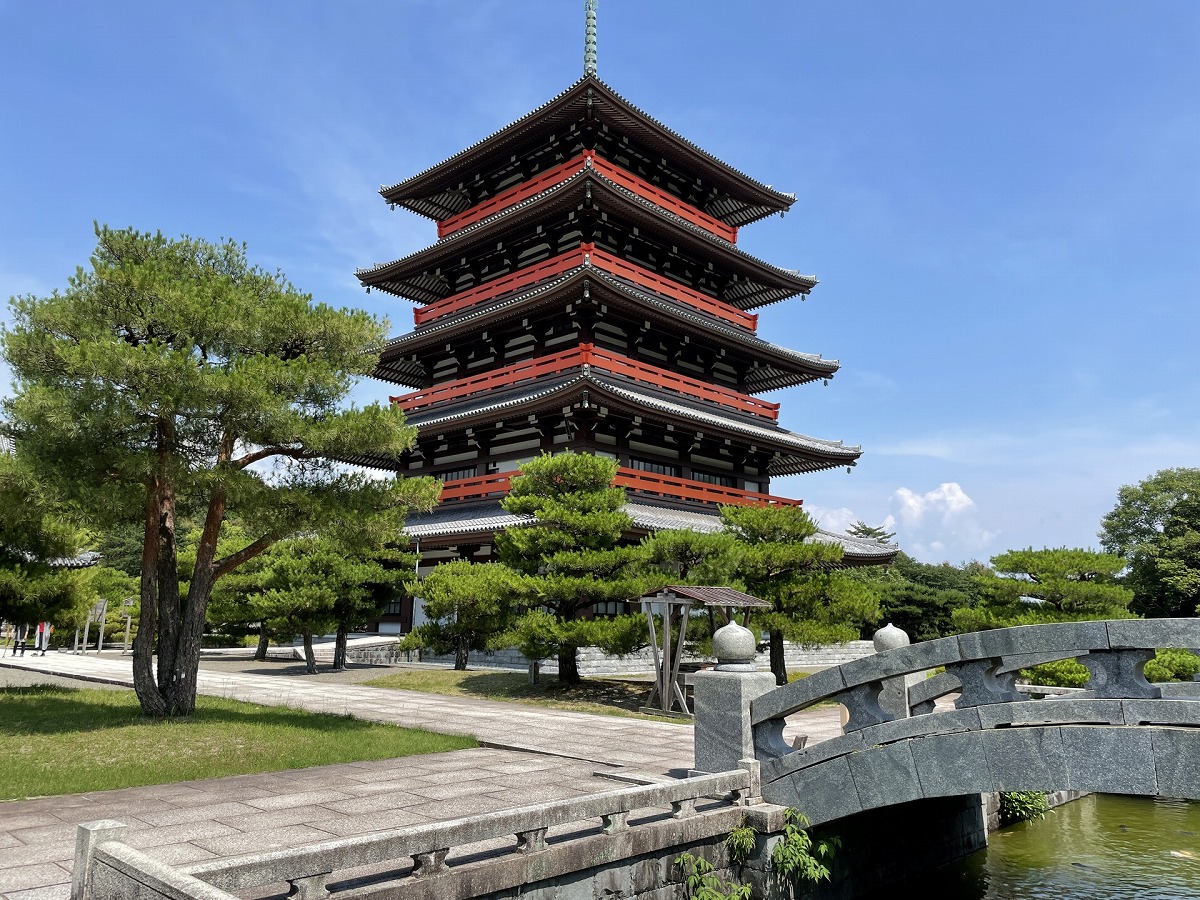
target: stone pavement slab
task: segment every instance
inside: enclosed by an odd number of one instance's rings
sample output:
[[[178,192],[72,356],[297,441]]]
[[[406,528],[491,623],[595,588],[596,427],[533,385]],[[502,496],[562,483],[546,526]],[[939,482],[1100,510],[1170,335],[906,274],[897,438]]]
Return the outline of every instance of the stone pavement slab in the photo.
[[[693,730],[690,725],[596,715],[326,681],[202,669],[197,680],[200,693],[271,705],[281,705],[476,737],[485,746],[463,751],[30,800],[0,804],[0,900],[62,900],[68,896],[76,824],[108,817],[128,825],[127,842],[161,861],[183,863],[271,848],[293,847],[337,837],[480,814],[540,802],[612,790],[623,786],[605,775],[627,772],[682,776],[693,764]],[[26,677],[68,678],[115,686],[132,685],[131,660],[61,654],[0,659],[0,684],[8,672]],[[837,708],[811,711],[788,727],[808,733],[810,744],[840,732]]]

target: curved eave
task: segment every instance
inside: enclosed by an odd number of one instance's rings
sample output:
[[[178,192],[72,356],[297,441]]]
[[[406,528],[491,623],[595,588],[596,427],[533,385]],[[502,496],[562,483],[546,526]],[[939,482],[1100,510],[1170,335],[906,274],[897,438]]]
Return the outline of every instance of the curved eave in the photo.
[[[716,260],[747,280],[764,288],[750,296],[723,300],[741,309],[752,309],[811,291],[819,280],[763,261],[695,225],[620,186],[588,167],[522,202],[498,212],[408,256],[355,272],[362,284],[422,303],[432,303],[449,295],[449,290],[436,291],[429,282],[417,283],[403,279],[420,279],[426,272],[450,260],[470,255],[477,244],[490,243],[516,230],[531,219],[542,223],[556,213],[578,209],[584,204],[626,217],[633,225],[656,234],[667,243],[688,248],[697,261]],[[597,204],[597,192],[603,192],[616,206],[610,209]]]
[[[451,157],[401,182],[380,188],[380,193],[387,202],[399,205],[435,220],[442,220],[457,211],[431,199],[454,188],[458,182],[482,168],[490,157],[505,155],[512,144],[521,142],[529,135],[554,130],[566,123],[587,117],[590,92],[592,111],[599,120],[610,122],[623,132],[665,157],[684,161],[681,167],[704,174],[710,183],[736,200],[740,207],[717,216],[728,224],[739,227],[789,208],[795,201],[795,196],[775,190],[727,164],[680,135],[632,104],[595,76],[585,76],[542,106]]]
[[[727,341],[766,364],[754,370],[748,386],[752,392],[769,391],[833,377],[840,367],[839,361],[778,346],[696,311],[644,290],[629,282],[591,267],[582,266],[485,306],[469,309],[390,340],[382,349],[379,364],[372,375],[380,380],[421,388],[427,375],[422,367],[402,358],[401,354],[418,353],[432,345],[442,344],[462,334],[470,334],[552,303],[579,301],[583,282],[588,284],[594,300],[620,304],[642,316],[647,316],[669,327],[682,329],[695,335]]]
[[[405,534],[416,539],[448,544],[455,538],[477,538],[496,533],[510,527],[520,527],[536,521],[536,517],[513,515],[504,510],[498,501],[487,501],[482,503],[445,505],[429,513],[410,517],[404,528]],[[634,535],[666,530],[684,530],[702,533],[717,533],[725,529],[719,515],[637,502],[625,502],[623,510],[633,520],[631,531]],[[880,545],[873,541],[863,541],[847,535],[820,530],[809,541],[839,545],[844,552],[839,568],[890,564],[901,548],[895,545]]]
[[[814,438],[750,421],[750,417],[724,411],[715,413],[704,407],[667,399],[617,377],[589,371],[580,374],[543,380],[487,399],[463,402],[413,414],[407,421],[422,432],[437,432],[468,427],[481,422],[493,421],[513,413],[528,414],[561,407],[564,402],[573,403],[585,389],[598,392],[588,398],[591,405],[612,405],[634,415],[653,418],[664,424],[696,426],[770,450],[777,455],[769,468],[771,475],[788,475],[854,465],[862,452],[860,447]]]

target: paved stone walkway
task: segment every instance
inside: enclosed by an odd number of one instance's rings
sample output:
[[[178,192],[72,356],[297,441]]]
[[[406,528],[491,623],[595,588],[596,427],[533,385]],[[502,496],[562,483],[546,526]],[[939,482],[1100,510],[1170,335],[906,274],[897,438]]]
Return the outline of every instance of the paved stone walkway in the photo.
[[[280,705],[474,736],[485,746],[475,750],[162,785],[0,804],[0,898],[11,900],[61,900],[68,896],[76,824],[107,817],[130,825],[127,842],[166,862],[183,863],[259,850],[290,848],[341,836],[489,812],[537,802],[611,790],[623,786],[610,777],[619,772],[682,776],[693,762],[693,729],[687,725],[568,712],[519,705],[297,678],[201,670],[199,692],[268,705]],[[64,677],[118,685],[131,684],[130,659],[59,654],[0,659],[0,684],[6,671],[26,679]],[[809,712],[790,726],[807,732],[811,743],[840,733],[836,708]]]

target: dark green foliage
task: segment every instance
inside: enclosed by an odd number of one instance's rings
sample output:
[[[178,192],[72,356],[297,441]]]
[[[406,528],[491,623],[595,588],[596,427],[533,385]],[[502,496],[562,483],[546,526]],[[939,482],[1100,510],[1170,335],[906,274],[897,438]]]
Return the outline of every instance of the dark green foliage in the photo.
[[[1041,791],[1018,791],[1014,792],[1000,792],[999,809],[1000,824],[1004,826],[1026,821],[1039,820],[1044,819],[1048,806],[1045,793]]]
[[[1130,617],[1128,605],[1133,593],[1116,581],[1125,564],[1119,556],[1088,550],[1065,548],[1035,550],[1029,549],[1004,552],[991,560],[997,572],[978,576],[982,599],[977,607],[954,610],[953,619],[956,629],[962,632],[1024,624]]]
[[[1180,649],[1159,649],[1156,653],[1156,657],[1147,662],[1144,671],[1147,680],[1152,682],[1189,681],[1200,672],[1200,657],[1193,653]]]
[[[783,651],[784,639],[806,645],[855,639],[862,623],[878,619],[878,594],[870,585],[834,569],[843,559],[840,546],[812,540],[818,528],[801,508],[789,506],[754,507],[746,506],[726,506],[722,508],[722,520],[736,540],[733,574],[750,594],[772,603],[772,611],[754,614],[755,625],[769,633],[772,671],[779,685],[788,683]]]
[[[79,573],[53,568],[48,563],[57,558],[75,556],[81,543],[81,534],[55,513],[56,500],[34,473],[34,469],[16,455],[0,451],[0,620],[28,625],[41,621],[61,622],[81,601]]]
[[[846,533],[852,536],[874,540],[883,545],[890,545],[896,537],[896,532],[889,532],[881,526],[871,526],[859,519],[855,524],[846,529]]]
[[[504,530],[496,539],[498,560],[525,576],[522,605],[532,611],[540,607],[554,617],[553,640],[533,637],[536,629],[519,618],[514,624],[513,643],[525,650],[540,652],[552,646],[558,658],[558,681],[578,683],[577,649],[583,646],[599,646],[611,653],[626,653],[645,643],[644,635],[635,643],[633,629],[626,621],[612,624],[585,616],[593,604],[626,601],[642,596],[648,581],[640,571],[642,554],[638,548],[617,546],[632,522],[623,511],[624,490],[611,484],[618,468],[615,461],[586,454],[566,453],[542,456],[522,465],[502,506],[510,512],[538,517],[532,525]],[[538,617],[536,627],[544,629],[545,617]]]
[[[455,670],[466,670],[470,650],[484,650],[492,638],[507,627],[514,613],[516,601],[523,595],[523,576],[504,565],[493,563],[476,564],[460,559],[441,564],[422,581],[407,583],[406,589],[420,598],[429,621],[418,628],[401,643],[401,649],[429,648],[438,653],[455,653]]]
[[[362,453],[390,457],[409,447],[414,434],[394,407],[343,408],[354,378],[371,373],[386,326],[367,315],[315,303],[280,276],[250,265],[242,245],[97,228],[97,247],[88,269],[79,268],[63,293],[12,300],[12,324],[3,331],[3,352],[14,373],[16,394],[4,404],[7,432],[44,477],[100,527],[133,526],[142,530],[140,625],[134,647],[134,682],[145,712],[155,716],[187,715],[195,705],[195,678],[208,598],[216,581],[285,535],[331,523],[349,526],[373,510],[411,505],[429,507],[436,497],[436,485],[379,481],[331,462]],[[237,512],[249,542],[222,556],[217,551],[226,514]],[[194,520],[199,537],[191,572],[179,572],[179,527]]]
[[[1089,679],[1090,674],[1084,666],[1072,659],[1067,660],[1060,660],[1021,670],[1021,676],[1031,684],[1050,687],[1083,688]]]
[[[1130,569],[1125,581],[1135,594],[1130,609],[1139,614],[1150,617],[1173,617],[1197,615],[1200,602],[1200,468],[1174,468],[1160,471],[1136,485],[1121,487],[1115,508],[1104,517],[1100,534],[1102,545],[1111,552],[1119,554],[1129,563]]]

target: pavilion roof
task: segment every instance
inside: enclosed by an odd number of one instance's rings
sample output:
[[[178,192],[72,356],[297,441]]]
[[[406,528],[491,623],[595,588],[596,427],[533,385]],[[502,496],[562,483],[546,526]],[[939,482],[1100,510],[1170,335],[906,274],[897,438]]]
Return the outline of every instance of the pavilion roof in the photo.
[[[515,147],[537,142],[588,116],[637,141],[648,149],[674,161],[681,169],[695,173],[727,195],[718,208],[709,211],[732,226],[741,226],[790,207],[795,201],[794,195],[783,193],[759,182],[703,150],[629,102],[594,75],[586,75],[545,104],[466,149],[408,179],[379,189],[383,199],[439,221],[458,211],[453,191],[460,183],[498,157],[509,157]]]
[[[504,510],[499,501],[485,501],[472,504],[444,504],[431,512],[409,517],[404,530],[410,537],[443,542],[456,537],[469,538],[492,534],[505,528],[530,524],[537,519],[531,515],[514,515]],[[717,533],[724,530],[719,514],[692,511],[627,501],[621,509],[632,518],[635,531],[647,532],[676,529],[707,533]],[[839,545],[844,552],[842,566],[881,565],[890,562],[899,550],[898,545],[883,545],[875,541],[819,529],[810,540],[821,543]]]
[[[699,426],[727,435],[733,435],[776,453],[769,469],[770,475],[785,475],[854,465],[862,452],[860,447],[806,436],[783,429],[751,415],[725,410],[716,411],[699,401],[692,403],[684,396],[669,399],[665,393],[654,392],[640,383],[614,375],[587,369],[579,373],[541,379],[508,391],[489,393],[466,401],[415,412],[407,420],[422,431],[460,427],[505,416],[517,411],[524,413],[561,407],[565,401],[573,402],[586,390],[596,392],[588,398],[591,404],[608,404],[624,408],[633,414],[691,427]]]
[[[751,608],[768,609],[772,607],[771,603],[743,592],[727,587],[713,586],[670,585],[664,591],[693,601],[701,607],[712,606],[735,608]],[[641,598],[643,602],[652,602],[654,597],[649,596]]]
[[[402,355],[416,353],[427,347],[442,344],[455,336],[474,334],[497,323],[527,315],[532,309],[566,299],[577,300],[581,284],[586,281],[593,296],[600,296],[611,305],[615,301],[636,309],[638,315],[651,318],[670,328],[710,337],[714,336],[737,347],[763,363],[750,371],[747,384],[751,391],[768,391],[832,377],[840,366],[839,361],[826,359],[817,354],[800,352],[766,341],[743,329],[732,327],[706,314],[639,287],[631,282],[593,267],[581,266],[527,289],[509,294],[492,303],[470,308],[430,323],[410,333],[392,339],[383,347],[379,364],[373,375],[381,380],[422,387],[428,374],[421,366],[404,359]]]
[[[357,270],[356,275],[363,284],[423,303],[435,302],[449,293],[444,285],[430,280],[424,273],[446,261],[471,255],[473,246],[491,246],[500,236],[521,229],[528,221],[543,222],[554,214],[578,208],[580,204],[602,201],[640,227],[661,235],[668,242],[688,249],[700,260],[714,260],[758,286],[721,299],[741,309],[751,309],[811,291],[819,280],[794,270],[781,268],[742,251],[737,246],[635,194],[589,166],[541,192],[455,232],[432,245],[400,259]]]

